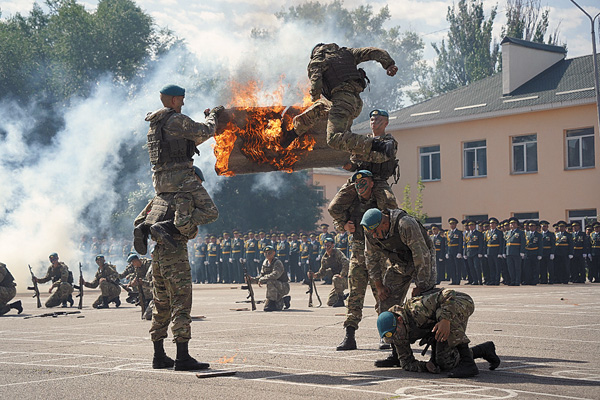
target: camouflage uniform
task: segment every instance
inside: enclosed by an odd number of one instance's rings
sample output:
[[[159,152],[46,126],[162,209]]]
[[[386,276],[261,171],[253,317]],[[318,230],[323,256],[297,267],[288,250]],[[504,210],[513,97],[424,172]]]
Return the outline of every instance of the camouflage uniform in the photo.
[[[367,136],[350,133],[350,128],[354,119],[359,115],[362,109],[362,101],[359,94],[364,91],[366,83],[356,68],[358,64],[371,60],[377,61],[386,69],[395,64],[394,61],[386,51],[372,47],[358,48],[342,48],[332,43],[315,47],[315,52],[307,67],[309,79],[311,83],[310,93],[313,101],[317,101],[317,105],[309,109],[307,114],[298,116],[294,121],[295,132],[300,136],[310,128],[318,118],[323,116],[330,104],[327,126],[327,142],[330,147],[339,150],[363,154],[370,154],[373,140]],[[332,68],[332,61],[342,55],[346,55],[344,59],[355,66],[348,65],[352,71],[345,71],[338,75],[336,68]],[[318,99],[322,93],[331,103]]]
[[[6,314],[11,308],[8,304],[10,300],[14,298],[16,294],[16,283],[14,282],[14,278],[10,272],[7,268],[6,265],[0,262],[0,315]]]
[[[139,258],[141,265],[139,268],[134,268],[133,272],[127,276],[128,281],[131,282],[139,278],[142,282],[142,286],[144,297],[147,303],[152,299],[152,289],[149,282],[146,279],[149,270],[151,270],[151,265],[152,261],[147,258]],[[134,292],[138,294],[139,290],[138,284],[131,287]]]
[[[52,280],[53,286],[56,290],[48,299],[44,306],[48,308],[60,305],[62,302],[67,300],[74,290],[71,283],[69,282],[72,278],[68,268],[63,262],[58,262],[58,266],[56,268],[52,265],[49,266],[45,277],[36,279],[38,283],[45,283]]]
[[[331,255],[327,254],[327,250],[322,256],[321,261],[321,266],[318,272],[315,274],[314,278],[317,279],[326,275],[327,274],[333,276],[332,281],[333,287],[328,296],[327,305],[332,306],[337,302],[340,297],[344,295],[344,290],[348,288],[348,282],[349,260],[339,249],[333,249]]]
[[[252,279],[252,283],[257,283],[266,284],[266,297],[265,308],[268,308],[271,304],[269,303],[275,303],[275,310],[282,310],[284,304],[283,297],[287,295],[290,292],[289,279],[282,262],[278,259],[274,258],[271,264],[267,259],[263,262],[260,276]]]
[[[119,275],[115,266],[105,262],[103,266],[99,267],[94,279],[92,282],[85,282],[84,286],[91,288],[96,288],[100,286],[101,294],[92,305],[92,307],[96,308],[103,303],[103,298],[106,297],[110,303],[117,300],[121,292],[121,288],[119,284]],[[104,281],[100,282],[103,277]]]
[[[435,364],[442,370],[450,370],[456,367],[460,359],[456,345],[471,343],[465,332],[468,320],[474,309],[474,303],[471,297],[467,294],[448,289],[444,289],[428,295],[409,298],[404,305],[395,305],[388,310],[403,319],[403,326],[399,325],[391,339],[399,358],[401,367],[405,370],[413,372],[427,372],[426,362],[415,360],[410,345],[420,339],[431,337],[434,325],[443,319],[450,321],[450,335],[446,341],[435,343],[435,352],[432,356],[435,360]]]
[[[196,122],[184,114],[178,113],[169,108],[164,107],[156,111],[148,114],[144,120],[151,122],[148,136],[150,157],[153,164],[153,185],[158,196],[164,193],[173,193],[175,209],[173,222],[183,236],[194,238],[198,226],[214,222],[218,217],[218,209],[198,179],[193,168],[192,156],[196,146],[204,142],[214,135],[217,125],[215,112],[208,115],[205,123]],[[171,159],[164,162],[154,154],[157,150],[151,144],[157,142],[152,134],[158,125],[162,124],[162,135],[163,141],[174,143],[186,142],[187,148],[180,148],[177,157],[173,156],[175,146],[170,146]]]
[[[390,290],[390,294],[386,300],[381,302],[380,309],[385,310],[396,304],[402,304],[412,280],[414,279],[416,285],[423,293],[435,287],[437,278],[435,256],[435,248],[425,228],[416,220],[401,209],[390,209],[390,230],[387,238],[383,240],[375,239],[371,233],[365,233],[366,241],[366,258],[370,278],[374,281],[380,281]],[[384,272],[382,261],[387,258],[391,263]]]
[[[191,268],[189,264],[186,240],[180,235],[176,235],[177,248],[172,252],[168,251],[162,243],[157,243],[152,253],[153,298],[154,306],[150,331],[152,342],[163,340],[167,337],[167,330],[170,322],[173,322],[172,327],[173,341],[177,343],[190,341],[191,335],[191,317],[192,295]]]

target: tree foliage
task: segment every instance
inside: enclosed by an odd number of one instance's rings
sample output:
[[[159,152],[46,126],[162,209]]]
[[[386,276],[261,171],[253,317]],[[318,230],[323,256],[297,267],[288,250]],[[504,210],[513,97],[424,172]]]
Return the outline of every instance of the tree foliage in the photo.
[[[507,7],[506,11],[507,23],[502,28],[502,37],[508,36],[529,41],[554,45],[559,45],[559,29],[558,27],[551,33],[545,39],[549,25],[549,15],[550,9],[547,7],[542,9],[540,0],[507,0]]]
[[[378,47],[388,51],[398,66],[400,72],[393,78],[385,77],[385,72],[378,64],[366,63],[364,67],[371,79],[370,89],[364,92],[362,96],[364,103],[363,114],[358,120],[364,119],[368,111],[374,108],[384,108],[390,110],[398,110],[402,105],[403,87],[409,85],[414,81],[418,63],[422,60],[424,44],[422,40],[415,32],[409,31],[401,32],[399,25],[386,30],[384,24],[392,18],[388,6],[382,7],[378,12],[374,11],[371,5],[361,5],[354,9],[347,9],[340,0],[336,0],[330,3],[322,3],[318,1],[309,1],[276,13],[277,18],[285,22],[301,22],[306,24],[312,29],[318,31],[333,31],[343,38],[344,42],[338,45],[349,47]],[[265,31],[257,31],[253,33],[264,37]]]
[[[427,214],[423,212],[423,192],[425,185],[419,177],[417,184],[417,192],[414,204],[412,200],[411,187],[409,183],[404,187],[403,194],[403,199],[400,208],[404,209],[408,214],[414,217],[424,224],[427,218]]]

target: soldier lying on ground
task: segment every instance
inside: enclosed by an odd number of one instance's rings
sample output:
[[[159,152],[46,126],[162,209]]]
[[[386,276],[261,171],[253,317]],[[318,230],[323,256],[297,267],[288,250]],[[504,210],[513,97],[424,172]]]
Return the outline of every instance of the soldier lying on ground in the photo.
[[[333,287],[329,294],[327,305],[333,307],[344,307],[344,290],[348,288],[348,279],[349,261],[343,253],[334,247],[334,239],[328,237],[324,240],[325,246],[325,252],[321,259],[321,267],[317,273],[309,272],[309,278],[318,279],[324,276],[328,273],[332,275],[332,279]]]
[[[0,316],[6,314],[12,309],[17,310],[18,314],[21,314],[23,310],[21,300],[9,304],[8,302],[14,298],[16,294],[16,283],[14,282],[14,278],[10,272],[7,268],[6,265],[0,262]]]
[[[405,371],[439,373],[443,371],[449,371],[449,377],[456,378],[465,378],[477,375],[479,371],[473,359],[482,358],[489,362],[489,367],[492,371],[499,366],[500,360],[496,354],[494,342],[488,342],[469,348],[470,341],[465,332],[468,320],[474,309],[474,303],[471,297],[467,294],[447,289],[438,290],[433,293],[409,299],[402,305],[395,305],[386,312],[381,313],[378,318],[377,325],[380,336],[392,344],[396,351],[401,366]],[[432,344],[431,359],[427,362],[415,360],[410,345],[418,340]]]
[[[288,294],[290,290],[289,279],[282,262],[275,257],[275,251],[272,246],[268,245],[262,249],[265,257],[259,277],[251,277],[251,283],[258,283],[259,287],[266,283],[266,298],[264,311],[279,311],[289,308],[291,298]]]

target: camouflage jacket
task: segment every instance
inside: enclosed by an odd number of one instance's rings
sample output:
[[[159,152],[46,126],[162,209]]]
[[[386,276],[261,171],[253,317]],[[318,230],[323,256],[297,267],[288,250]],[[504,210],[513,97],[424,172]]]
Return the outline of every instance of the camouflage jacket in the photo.
[[[0,286],[7,288],[11,288],[16,287],[16,283],[14,282],[14,278],[10,272],[7,268],[6,265],[0,262]]]
[[[363,168],[360,166],[365,163],[383,163],[390,160],[391,157],[389,157],[383,153],[373,151],[368,154],[351,154],[350,159],[351,167],[350,171],[353,172]],[[397,142],[393,135],[386,132],[383,136],[375,137],[375,140],[384,141],[382,142],[393,141],[395,144],[394,160],[396,158],[397,146]],[[368,137],[374,137],[371,133]]]
[[[347,257],[338,249],[334,248],[330,256],[326,251],[321,258],[321,266],[319,270],[315,275],[316,279],[322,277],[329,271],[334,275],[338,274],[345,278],[348,276],[349,266],[349,261]]]
[[[443,319],[450,321],[450,334],[447,341],[450,347],[455,347],[462,343],[469,343],[470,341],[465,332],[468,319],[474,310],[474,302],[468,294],[448,289],[443,289],[428,295],[410,298],[402,305],[395,305],[388,310],[399,317],[398,321],[399,325],[391,339],[396,349],[402,368],[408,371],[417,372],[426,372],[425,362],[415,360],[410,345],[418,340],[431,336],[433,327]]]
[[[209,114],[205,122],[196,122],[186,115],[179,113],[174,113],[165,124],[163,128],[164,134],[176,138],[184,138],[193,141],[197,147],[215,134],[217,123],[214,113]],[[182,169],[187,168],[192,168],[193,163],[186,161],[178,163],[164,163],[153,166],[153,172]],[[156,111],[148,113],[145,120],[151,123],[164,118],[166,114],[174,110],[164,107]]]
[[[272,263],[265,259],[263,263],[261,272],[260,276],[254,280],[261,283],[267,283],[270,281],[278,280],[284,282],[288,282],[289,279],[282,262],[278,259],[274,258]]]
[[[85,286],[90,288],[94,288],[98,287],[101,278],[103,278],[107,281],[112,283],[118,285],[119,275],[117,271],[115,266],[104,262],[103,268],[99,267],[96,273],[94,280],[91,282],[86,282]]]
[[[43,278],[38,278],[38,283],[45,283],[52,280],[53,284],[57,282],[62,283],[64,282],[67,283],[69,282],[69,270],[67,266],[63,262],[59,262],[57,267],[55,268],[51,265],[49,266],[45,277]]]
[[[324,56],[316,56],[311,59],[307,67],[309,80],[311,84],[310,92],[313,102],[317,100],[321,94],[324,86],[323,79],[323,74],[329,68],[328,61],[327,52],[323,52]],[[379,62],[385,70],[396,63],[390,56],[388,52],[384,50],[372,47],[365,47],[363,48],[345,48],[352,53],[356,65],[371,60]],[[347,90],[359,93],[364,90],[358,83],[350,82],[345,82],[332,90],[332,92],[339,90]],[[340,48],[336,45],[332,43],[330,51],[335,51],[335,48]]]
[[[371,234],[365,231],[366,245],[365,255],[370,278],[376,281],[382,281],[384,272],[382,259],[389,258],[392,267],[401,275],[408,275],[412,277],[417,287],[424,291],[428,290],[434,287],[436,283],[436,275],[435,248],[425,228],[414,218],[401,209],[390,209],[390,229],[386,239],[382,240],[375,239]]]

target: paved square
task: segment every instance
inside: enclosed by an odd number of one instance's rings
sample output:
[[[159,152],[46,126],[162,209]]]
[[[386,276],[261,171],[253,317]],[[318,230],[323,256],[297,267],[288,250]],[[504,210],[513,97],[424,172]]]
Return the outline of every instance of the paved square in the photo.
[[[600,399],[600,284],[505,287],[457,287],[473,296],[476,306],[467,331],[473,345],[489,340],[495,341],[502,363],[496,371],[489,371],[485,361],[479,362],[480,376],[459,381],[441,375],[410,373],[397,369],[377,369],[372,361],[387,356],[388,352],[379,350],[373,297],[368,293],[363,322],[356,334],[359,350],[338,353],[334,348],[343,338],[344,308],[307,308],[306,287],[294,282],[291,289],[292,309],[269,314],[261,311],[235,311],[251,305],[235,302],[245,300],[246,292],[235,285],[194,285],[192,336],[189,352],[200,361],[210,362],[213,370],[236,370],[236,376],[197,379],[196,373],[151,369],[152,346],[147,333],[151,322],[140,320],[140,309],[124,302],[120,309],[96,310],[90,306],[98,294],[97,290],[87,290],[82,313],[63,316],[25,319],[26,315],[38,315],[52,310],[37,309],[29,293],[20,292],[16,298],[23,300],[25,311],[18,317],[13,311],[0,319],[0,399],[132,399],[136,398],[269,399],[364,399],[385,398],[408,399]],[[169,341],[165,343],[167,354],[174,358],[176,346]],[[323,301],[331,287],[317,284]],[[257,298],[264,296],[264,288],[255,287]],[[55,311],[77,311],[59,308]]]

